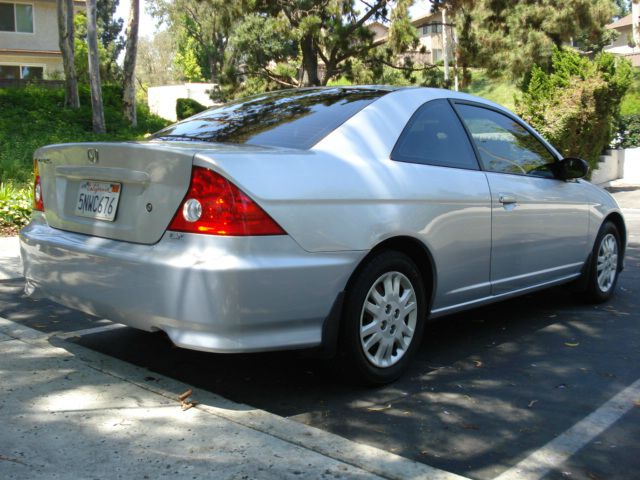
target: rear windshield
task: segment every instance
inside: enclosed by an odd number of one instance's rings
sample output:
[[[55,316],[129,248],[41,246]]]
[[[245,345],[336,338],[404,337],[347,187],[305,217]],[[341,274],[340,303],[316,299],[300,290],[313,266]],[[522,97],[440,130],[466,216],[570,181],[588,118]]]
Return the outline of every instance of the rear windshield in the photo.
[[[363,108],[389,91],[365,88],[327,88],[325,89],[308,89],[286,90],[262,94],[247,98],[206,111],[164,129],[151,136],[152,139],[167,140],[218,142],[283,147],[301,149],[308,149]]]

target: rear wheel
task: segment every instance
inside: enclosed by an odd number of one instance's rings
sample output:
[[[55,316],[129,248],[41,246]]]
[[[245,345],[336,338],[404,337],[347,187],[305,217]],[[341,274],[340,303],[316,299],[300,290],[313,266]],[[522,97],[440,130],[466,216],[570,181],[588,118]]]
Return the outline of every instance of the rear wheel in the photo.
[[[350,372],[357,380],[371,384],[383,384],[396,380],[406,368],[419,345],[422,333],[426,307],[424,283],[419,271],[411,259],[400,252],[388,251],[375,256],[356,276],[347,294],[342,326],[341,345],[341,358],[347,363]]]
[[[616,226],[611,222],[607,221],[602,226],[599,232],[594,246],[588,271],[587,287],[585,292],[587,301],[596,303],[600,303],[609,299],[613,294],[617,281],[620,268],[621,250],[621,244],[620,235]]]

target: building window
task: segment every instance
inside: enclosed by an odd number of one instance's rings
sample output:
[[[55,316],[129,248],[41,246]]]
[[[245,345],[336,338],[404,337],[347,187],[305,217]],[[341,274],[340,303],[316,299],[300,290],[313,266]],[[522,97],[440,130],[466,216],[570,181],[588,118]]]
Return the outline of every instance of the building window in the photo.
[[[422,28],[422,33],[423,35],[436,34],[442,33],[442,27],[443,27],[441,23],[430,23],[432,24],[423,25]]]
[[[13,80],[22,79],[26,80],[41,79],[43,78],[43,67],[33,66],[2,65],[0,65],[0,80]]]
[[[0,3],[0,31],[26,33],[34,33],[33,18],[33,5],[29,4]]]
[[[11,80],[20,78],[20,66],[14,66],[0,65],[0,80]]]
[[[38,79],[42,80],[43,76],[43,67],[29,66],[21,66],[21,78],[29,80]]]

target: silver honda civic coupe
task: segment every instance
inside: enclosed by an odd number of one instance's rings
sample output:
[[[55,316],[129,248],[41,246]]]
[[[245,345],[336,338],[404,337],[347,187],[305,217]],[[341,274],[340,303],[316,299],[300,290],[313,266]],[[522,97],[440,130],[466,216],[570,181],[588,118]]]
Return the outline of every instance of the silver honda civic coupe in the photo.
[[[20,236],[27,294],[46,297],[67,306],[147,331],[164,331],[177,346],[212,352],[248,352],[319,347],[360,380],[379,384],[397,379],[417,350],[426,320],[547,287],[572,282],[589,301],[603,302],[612,295],[623,261],[627,235],[622,213],[610,194],[582,179],[588,172],[584,160],[564,157],[523,121],[503,107],[477,97],[440,89],[366,86],[286,90],[257,95],[214,108],[166,128],[142,142],[68,144],[48,146],[35,151],[35,214]]]

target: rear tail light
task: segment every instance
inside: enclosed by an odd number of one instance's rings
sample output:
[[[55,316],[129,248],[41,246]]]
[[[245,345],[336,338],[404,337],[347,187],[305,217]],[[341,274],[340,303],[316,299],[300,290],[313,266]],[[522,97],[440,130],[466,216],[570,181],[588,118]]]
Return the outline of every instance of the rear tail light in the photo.
[[[41,183],[41,179],[39,174],[39,170],[38,161],[34,159],[34,174],[35,178],[34,185],[33,196],[34,200],[33,209],[39,211],[44,211],[43,197]]]
[[[194,167],[192,173],[191,184],[185,197],[169,226],[169,230],[194,233],[229,236],[249,236],[282,235],[287,234],[261,207],[225,178],[213,171],[202,167]]]

